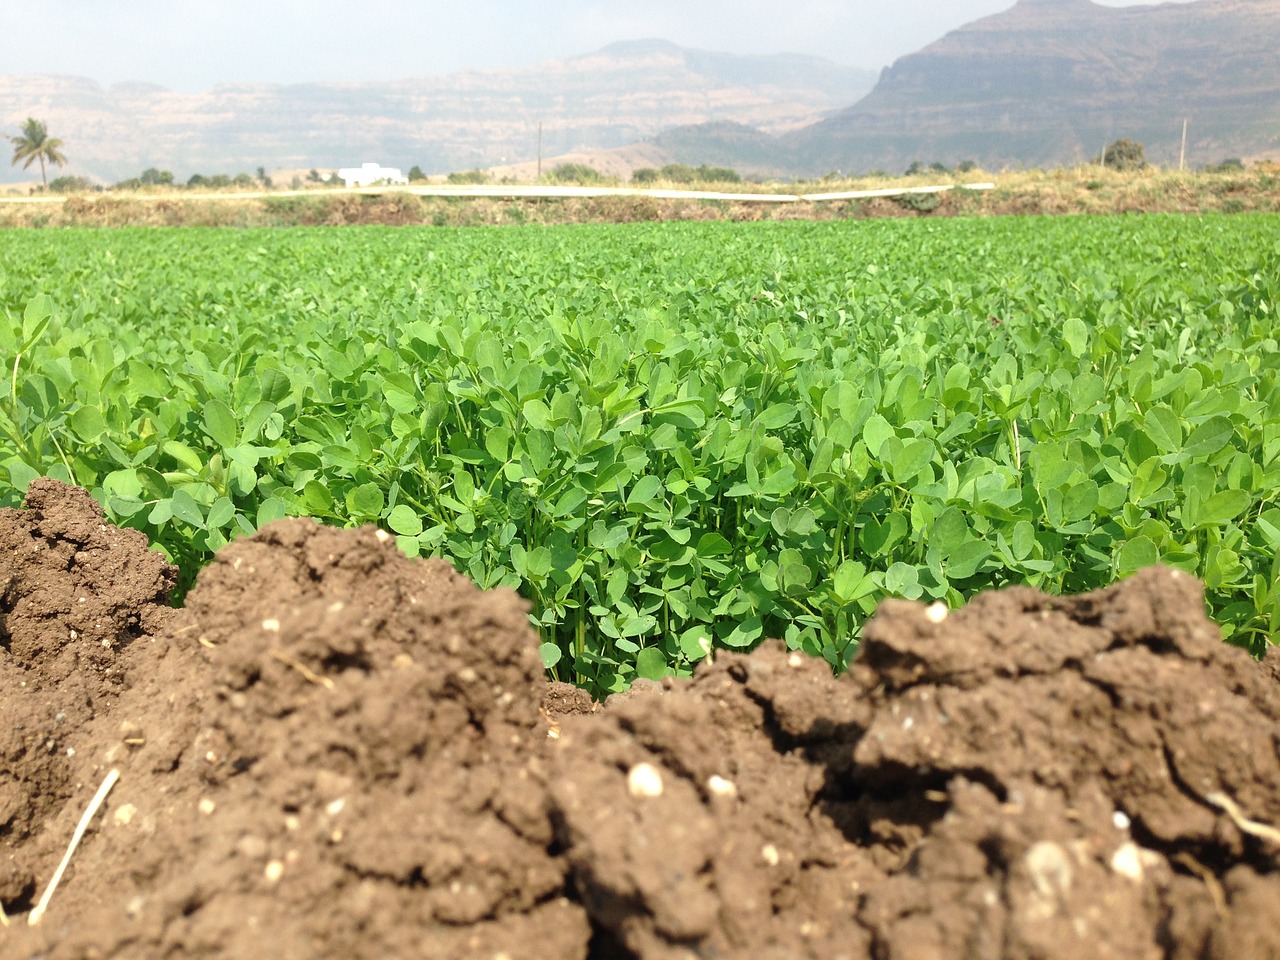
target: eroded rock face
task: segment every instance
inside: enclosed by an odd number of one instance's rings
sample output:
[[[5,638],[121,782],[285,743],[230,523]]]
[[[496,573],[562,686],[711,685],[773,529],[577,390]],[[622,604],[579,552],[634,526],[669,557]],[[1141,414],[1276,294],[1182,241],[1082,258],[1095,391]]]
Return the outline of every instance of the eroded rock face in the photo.
[[[284,520],[226,548],[200,577],[182,612],[163,604],[174,573],[131,532],[110,529],[86,494],[42,480],[23,511],[0,511],[0,704],[0,898],[16,924],[1,933],[7,956],[60,958],[543,957],[1211,958],[1275,956],[1280,949],[1280,883],[1266,826],[1280,824],[1279,698],[1272,669],[1221,643],[1194,580],[1157,569],[1090,596],[1053,599],[1023,588],[985,595],[943,618],[914,603],[887,603],[868,627],[854,668],[843,678],[775,643],[701,667],[692,681],[669,681],[598,708],[544,679],[523,603],[511,592],[482,593],[442,562],[407,560],[376,530],[336,531],[302,520]],[[90,795],[111,767],[122,775],[38,929],[21,922],[56,865]]]

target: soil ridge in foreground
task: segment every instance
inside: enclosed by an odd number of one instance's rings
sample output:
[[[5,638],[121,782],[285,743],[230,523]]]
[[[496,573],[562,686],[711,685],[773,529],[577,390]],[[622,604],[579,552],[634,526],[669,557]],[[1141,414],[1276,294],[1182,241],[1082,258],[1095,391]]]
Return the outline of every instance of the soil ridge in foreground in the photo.
[[[482,592],[442,561],[408,560],[377,530],[333,530],[306,520],[283,520],[221,550],[178,611],[166,605],[176,574],[134,531],[113,529],[85,491],[38,479],[21,510],[0,510],[0,900],[9,918],[0,955],[25,958],[579,957],[1210,958],[1280,956],[1280,770],[1276,668],[1222,643],[1194,579],[1156,567],[1096,594],[1056,599],[1022,587],[981,595],[959,611],[890,601],[865,628],[862,648],[846,676],[770,642],[749,655],[722,654],[687,680],[645,686],[602,707],[545,680],[523,602],[511,591]],[[111,768],[121,773],[37,927],[26,925],[90,798]]]

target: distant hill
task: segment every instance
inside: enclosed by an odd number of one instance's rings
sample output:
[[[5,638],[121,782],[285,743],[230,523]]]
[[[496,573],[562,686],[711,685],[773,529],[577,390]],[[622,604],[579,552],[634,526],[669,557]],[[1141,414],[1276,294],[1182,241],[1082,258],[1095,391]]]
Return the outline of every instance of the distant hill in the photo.
[[[432,171],[458,170],[533,159],[537,152],[537,126],[543,122],[543,155],[622,147],[674,126],[729,120],[778,135],[814,122],[864,95],[875,82],[875,73],[804,55],[740,56],[687,49],[660,40],[617,43],[595,53],[518,70],[466,72],[385,83],[220,86],[206,93],[184,94],[141,82],[104,87],[81,77],[0,75],[0,132],[13,132],[28,115],[46,120],[51,134],[63,138],[71,164],[62,171],[116,181],[153,166],[179,174],[251,171],[256,168],[336,167],[369,160]],[[22,170],[0,167],[0,182],[30,179]]]
[[[1110,8],[1084,0],[1021,0],[1009,10],[962,27],[886,69],[872,92],[854,105],[804,129],[771,137],[700,125],[686,130],[666,131],[656,140],[685,162],[702,162],[702,156],[748,168],[763,158],[762,168],[819,174],[831,171],[901,170],[914,161],[954,163],[970,158],[991,169],[1072,164],[1098,155],[1106,143],[1122,136],[1142,141],[1152,162],[1177,164],[1183,118],[1189,120],[1187,162],[1193,166],[1230,157],[1280,157],[1280,8],[1278,0],[1200,0],[1194,3]]]
[[[1275,0],[1200,0],[1196,3],[1108,8],[1083,0],[1022,0],[1010,10],[966,26],[888,68],[872,93],[849,109],[790,138],[801,162],[809,168],[882,166],[897,167],[915,160],[953,162],[972,157],[988,166],[1066,164],[1098,154],[1107,141],[1124,136],[1144,142],[1150,159],[1164,163],[1177,162],[1183,117],[1189,119],[1189,156],[1195,163],[1280,150],[1280,6]]]
[[[652,143],[663,150],[676,161],[729,167],[759,175],[786,176],[797,166],[792,152],[783,139],[742,123],[720,121],[669,129],[652,138]]]

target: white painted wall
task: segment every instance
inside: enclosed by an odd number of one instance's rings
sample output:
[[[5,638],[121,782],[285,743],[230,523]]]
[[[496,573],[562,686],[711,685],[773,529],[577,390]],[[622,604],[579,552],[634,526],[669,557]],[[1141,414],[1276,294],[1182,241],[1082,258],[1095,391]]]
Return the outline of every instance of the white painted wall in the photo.
[[[400,169],[383,167],[379,163],[365,162],[358,168],[341,168],[338,172],[339,177],[343,179],[347,187],[361,187],[384,183],[399,185],[407,185],[409,181],[402,173]]]

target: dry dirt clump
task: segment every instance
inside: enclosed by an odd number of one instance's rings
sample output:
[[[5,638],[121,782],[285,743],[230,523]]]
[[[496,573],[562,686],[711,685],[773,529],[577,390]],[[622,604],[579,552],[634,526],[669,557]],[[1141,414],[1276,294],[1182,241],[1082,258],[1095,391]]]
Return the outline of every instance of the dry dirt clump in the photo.
[[[42,479],[30,484],[25,510],[0,509],[0,718],[0,903],[21,903],[32,894],[36,881],[31,860],[11,856],[16,847],[29,845],[74,795],[74,760],[87,726],[106,711],[125,685],[118,658],[132,643],[164,628],[174,615],[165,602],[177,579],[177,570],[149,548],[143,534],[106,525],[101,507],[83,490]]]
[[[853,766],[841,777],[843,794],[935,801],[934,816],[923,823],[900,816],[896,804],[885,805],[871,830],[903,837],[902,855],[887,882],[867,896],[860,912],[883,956],[921,956],[932,950],[978,957],[1215,957],[1280,955],[1280,878],[1275,874],[1279,835],[1260,825],[1280,823],[1280,764],[1276,741],[1280,702],[1274,680],[1242,651],[1224,645],[1204,616],[1200,584],[1175,571],[1152,569],[1106,591],[1057,600],[1023,588],[988,594],[945,618],[916,604],[889,603],[870,625],[852,679],[868,692],[873,719],[853,744]]]
[[[776,643],[702,666],[692,680],[646,684],[601,706],[543,677],[524,606],[511,592],[482,593],[442,562],[408,561],[376,530],[336,531],[302,520],[281,521],[225,549],[199,579],[183,612],[163,606],[174,572],[131,533],[109,529],[84,492],[41,481],[21,511],[0,511],[0,704],[0,897],[12,925],[0,931],[0,955],[31,960],[214,958],[748,958],[1247,958],[1280,956],[1280,764],[1276,668],[1223,645],[1192,579],[1158,568],[1091,596],[1054,599],[1023,588],[983,595],[959,611],[888,602],[871,623],[851,672],[841,678]],[[112,767],[122,774],[39,927],[25,924],[93,790]],[[86,619],[70,634],[78,595],[101,611]]]
[[[482,593],[443,562],[411,562],[374,530],[340,531],[290,519],[224,549],[190,592],[183,624],[139,655],[121,658],[127,691],[77,731],[75,757],[58,756],[65,781],[81,785],[48,830],[31,842],[0,835],[0,855],[44,883],[89,796],[110,766],[122,773],[97,829],[77,854],[73,871],[37,930],[3,931],[32,957],[219,957],[234,958],[510,956],[586,956],[589,927],[583,910],[562,897],[566,864],[556,855],[542,772],[548,728],[539,711],[545,682],[522,602],[511,592]],[[4,902],[10,915],[29,908],[32,890],[8,890]],[[19,756],[0,769],[0,783],[26,768]],[[0,692],[6,706],[21,694],[9,683]]]

